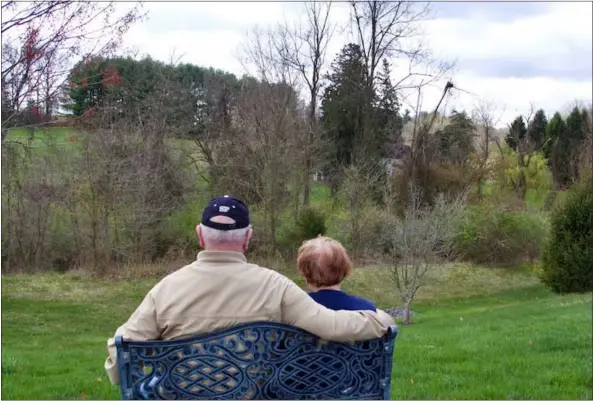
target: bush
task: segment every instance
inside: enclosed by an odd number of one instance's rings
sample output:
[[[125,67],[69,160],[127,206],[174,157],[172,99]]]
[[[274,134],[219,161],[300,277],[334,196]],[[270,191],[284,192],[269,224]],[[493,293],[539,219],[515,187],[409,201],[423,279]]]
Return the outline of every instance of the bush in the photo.
[[[302,241],[316,237],[319,235],[325,235],[327,228],[326,230],[325,216],[320,212],[314,209],[309,208],[304,210],[299,216],[296,222],[295,232],[294,232],[298,239],[298,240]]]
[[[568,198],[564,204],[554,212],[551,222],[551,236],[544,249],[541,277],[542,281],[554,291],[562,293],[593,291],[593,179],[590,178],[570,191]]]
[[[509,265],[523,262],[527,260],[532,261],[540,256],[540,251],[544,243],[547,232],[546,220],[540,215],[526,212],[513,212],[487,205],[480,205],[470,208],[466,216],[458,226],[454,241],[455,254],[460,255],[461,259],[481,264]]]
[[[522,168],[525,177],[527,189],[531,189],[539,191],[547,191],[551,189],[553,183],[552,174],[548,166],[548,162],[543,153],[539,152],[523,156],[528,167],[521,168],[518,163],[517,153],[511,149],[505,147],[502,154],[493,162],[491,173],[492,185],[497,192],[504,192],[504,190],[512,190],[514,186],[512,182],[518,182],[519,176]]]
[[[196,225],[200,223],[201,214],[209,199],[203,196],[189,200],[184,206],[172,212],[170,216],[162,222],[157,231],[158,241],[159,246],[164,249],[160,254],[170,252],[176,254],[177,256],[194,257],[199,250],[196,231]]]
[[[325,235],[327,230],[325,215],[316,209],[311,208],[307,208],[300,213],[293,226],[288,228],[284,234],[280,236],[279,243],[284,257],[288,259],[294,259],[297,251],[303,241],[316,237],[319,235]]]

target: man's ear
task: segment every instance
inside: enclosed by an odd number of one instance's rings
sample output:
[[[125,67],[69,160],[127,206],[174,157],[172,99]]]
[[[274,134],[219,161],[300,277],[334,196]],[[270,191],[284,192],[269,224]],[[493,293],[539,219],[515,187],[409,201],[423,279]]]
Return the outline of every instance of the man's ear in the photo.
[[[202,229],[201,228],[201,224],[198,224],[196,227],[196,232],[199,244],[204,250],[205,248],[205,243],[203,239]]]
[[[251,227],[247,230],[243,247],[243,249],[245,253],[248,249],[249,242],[253,232],[253,230]]]

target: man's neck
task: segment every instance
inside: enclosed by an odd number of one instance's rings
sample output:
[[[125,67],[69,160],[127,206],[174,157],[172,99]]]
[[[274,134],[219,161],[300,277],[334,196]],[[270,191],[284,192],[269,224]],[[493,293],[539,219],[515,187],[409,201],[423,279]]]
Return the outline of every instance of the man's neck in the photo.
[[[340,286],[338,283],[337,285],[329,286],[324,286],[316,287],[318,286],[309,285],[310,289],[315,292],[322,290],[333,290],[340,291]]]

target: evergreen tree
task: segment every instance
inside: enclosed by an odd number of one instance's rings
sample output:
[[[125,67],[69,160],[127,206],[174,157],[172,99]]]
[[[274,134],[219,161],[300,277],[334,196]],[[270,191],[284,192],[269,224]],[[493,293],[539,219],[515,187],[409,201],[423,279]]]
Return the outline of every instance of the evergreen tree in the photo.
[[[379,144],[384,143],[397,143],[401,136],[403,128],[403,120],[399,113],[400,105],[396,91],[391,82],[391,70],[390,65],[387,59],[383,59],[382,69],[378,75],[379,80],[377,98],[378,96],[378,105],[375,111],[376,116],[375,120],[379,135],[376,139]]]
[[[586,109],[582,109],[582,117],[584,128],[584,137],[587,137],[587,134],[590,134],[591,128],[591,117]]]
[[[566,121],[566,126],[567,138],[573,146],[579,146],[580,142],[584,139],[585,135],[585,123],[582,112],[576,106],[567,118]]]
[[[438,152],[437,156],[442,160],[451,163],[459,165],[463,164],[469,156],[475,150],[474,143],[475,132],[476,128],[472,120],[465,111],[460,112],[453,110],[450,119],[450,123],[443,129],[436,133],[438,145]]]
[[[328,140],[331,144],[328,148],[332,149],[329,159],[333,161],[332,165],[334,170],[338,170],[342,166],[353,164],[355,157],[355,147],[360,145],[360,138],[363,127],[363,113],[370,108],[366,103],[365,89],[366,81],[366,71],[362,52],[359,46],[355,44],[347,44],[340,53],[332,64],[330,72],[327,77],[329,83],[324,91],[321,107],[322,116],[321,121]]]
[[[508,146],[515,151],[517,150],[518,144],[524,140],[527,134],[527,129],[524,120],[522,116],[518,116],[512,123],[509,127],[509,131],[505,139]]]
[[[391,82],[390,75],[391,77],[391,67],[387,59],[383,59],[382,68],[378,75],[379,81],[377,97],[379,98],[379,108],[393,115],[398,115],[400,106],[396,91]]]
[[[547,145],[544,149],[544,154],[549,158],[549,162],[556,185],[562,188],[568,186],[572,181],[573,176],[572,167],[572,159],[574,151],[574,142],[571,138],[571,134],[568,127],[568,118],[566,122],[562,119],[561,115],[557,112],[549,123],[546,135]],[[582,124],[580,112],[574,113],[573,109],[571,125],[573,130],[578,131]]]
[[[194,130],[191,134],[199,134],[204,128],[206,121],[228,119],[230,100],[240,87],[240,83],[234,75],[210,68],[209,69],[190,64],[170,66],[149,57],[139,60],[128,57],[116,57],[105,59],[99,58],[76,66],[70,73],[68,91],[68,102],[65,106],[78,116],[82,115],[90,109],[103,103],[107,94],[123,115],[126,111],[136,113],[139,107],[152,108],[151,97],[158,91],[165,87],[183,94],[182,96],[172,96],[169,106],[169,118],[175,121],[194,118]]]
[[[546,128],[548,123],[544,110],[540,108],[535,114],[533,119],[529,125],[527,136],[531,145],[531,149],[535,151],[539,151],[541,149],[545,139],[546,132]]]
[[[79,116],[83,115],[86,111],[101,103],[105,93],[105,86],[102,82],[102,72],[106,70],[108,60],[98,58],[80,64],[74,67],[70,73],[68,89],[68,96],[71,102],[64,106],[72,111],[74,115]]]
[[[546,128],[545,139],[545,144],[543,148],[545,157],[549,160],[551,159],[554,147],[558,139],[565,136],[566,130],[566,125],[560,114],[561,113],[556,112],[548,124]]]
[[[586,121],[582,112],[576,106],[566,120],[566,126],[565,135],[558,138],[557,146],[555,150],[557,153],[554,158],[559,168],[559,178],[558,183],[563,187],[567,187],[578,179],[578,159],[586,134]]]

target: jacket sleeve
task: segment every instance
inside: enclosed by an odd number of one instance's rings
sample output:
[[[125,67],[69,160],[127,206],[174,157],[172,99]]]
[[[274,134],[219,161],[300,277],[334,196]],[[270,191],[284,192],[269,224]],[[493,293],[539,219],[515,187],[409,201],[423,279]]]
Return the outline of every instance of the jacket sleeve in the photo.
[[[114,337],[121,334],[126,340],[143,341],[155,340],[160,339],[161,331],[158,326],[156,316],[156,312],[154,300],[152,292],[149,292],[140,305],[131,316],[126,323],[117,329]],[[119,377],[117,363],[115,343],[114,338],[109,338],[107,343],[108,351],[108,356],[105,362],[105,369],[110,380],[114,384],[119,384]]]
[[[304,291],[288,278],[284,278],[286,286],[282,301],[282,323],[298,327],[326,340],[344,342],[373,339],[383,336],[389,328],[389,323],[385,317],[371,311],[332,311],[317,303]]]

